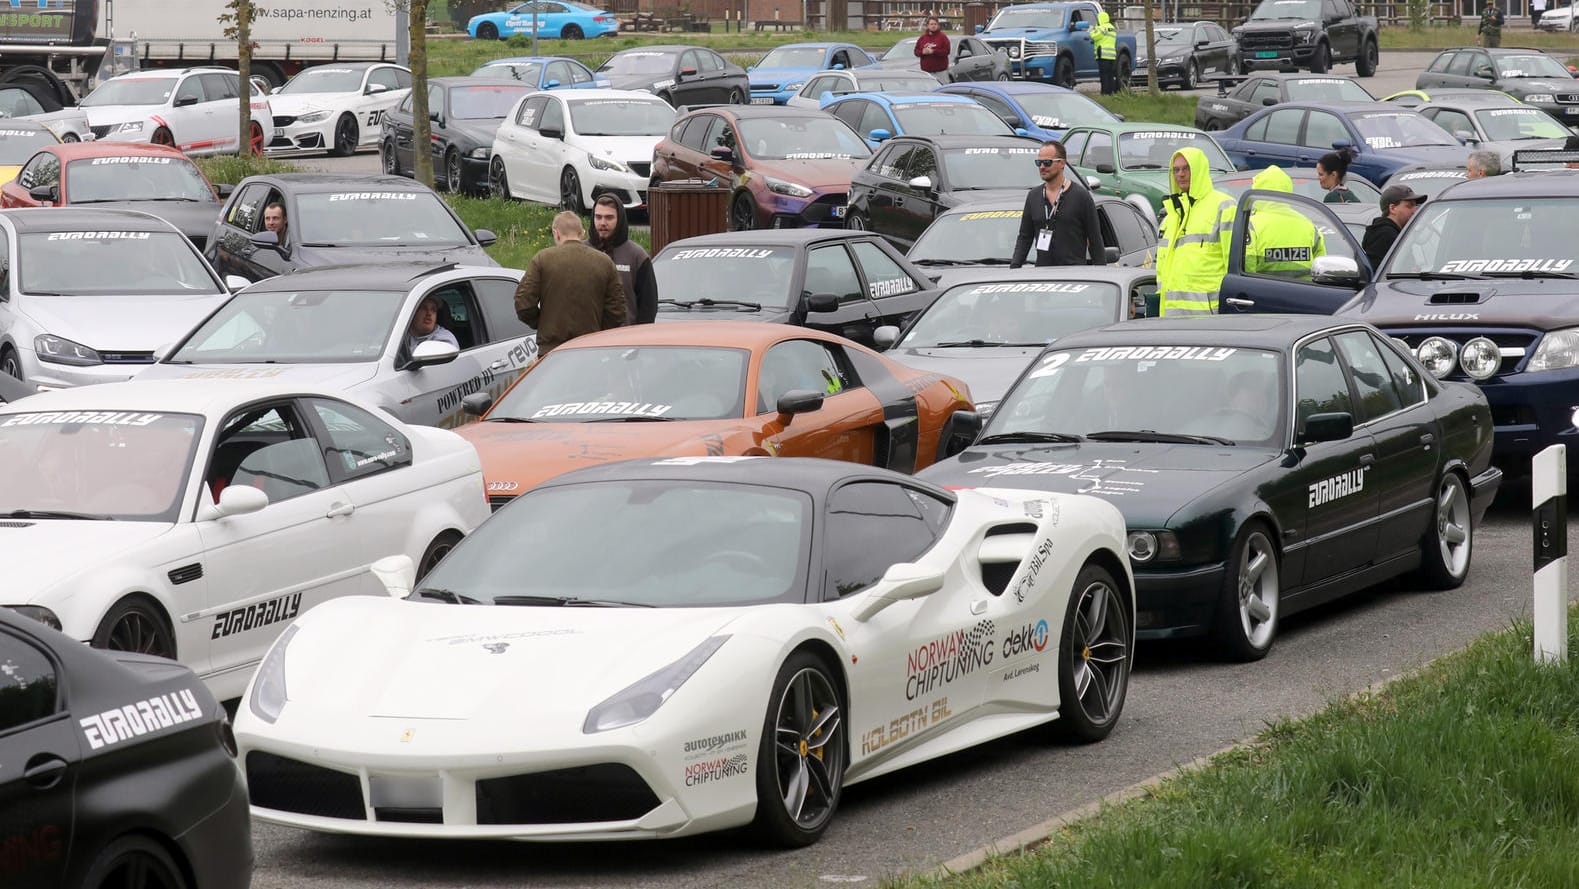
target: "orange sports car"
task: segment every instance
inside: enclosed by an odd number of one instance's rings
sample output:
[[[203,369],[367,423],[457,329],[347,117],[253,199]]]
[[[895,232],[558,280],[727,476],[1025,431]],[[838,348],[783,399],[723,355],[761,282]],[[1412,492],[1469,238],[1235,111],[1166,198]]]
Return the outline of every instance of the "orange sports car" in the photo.
[[[478,448],[491,503],[497,508],[537,484],[580,467],[632,458],[662,456],[813,456],[870,464],[911,472],[934,463],[957,428],[973,432],[973,413],[956,419],[955,412],[974,410],[965,383],[909,368],[841,337],[805,328],[745,322],[678,322],[618,328],[577,338],[549,352],[493,404],[486,392],[468,396],[463,404],[484,421],[455,430]]]

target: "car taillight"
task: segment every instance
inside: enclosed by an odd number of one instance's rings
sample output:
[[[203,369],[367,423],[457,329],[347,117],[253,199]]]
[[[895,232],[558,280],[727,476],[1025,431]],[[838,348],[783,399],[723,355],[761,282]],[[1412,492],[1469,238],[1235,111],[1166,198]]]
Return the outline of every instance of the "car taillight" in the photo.
[[[614,17],[610,16],[596,16],[594,19],[595,22],[604,23],[614,21]]]

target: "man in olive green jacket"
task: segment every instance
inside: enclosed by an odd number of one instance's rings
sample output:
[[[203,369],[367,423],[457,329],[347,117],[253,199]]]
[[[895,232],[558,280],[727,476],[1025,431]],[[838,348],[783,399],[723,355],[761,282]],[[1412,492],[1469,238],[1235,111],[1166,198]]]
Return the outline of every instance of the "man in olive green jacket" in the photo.
[[[582,221],[576,214],[566,211],[556,215],[551,226],[556,246],[542,250],[531,259],[515,295],[518,318],[536,329],[539,355],[545,354],[559,345],[579,335],[622,326],[626,317],[626,301],[615,265],[607,255],[587,245]]]

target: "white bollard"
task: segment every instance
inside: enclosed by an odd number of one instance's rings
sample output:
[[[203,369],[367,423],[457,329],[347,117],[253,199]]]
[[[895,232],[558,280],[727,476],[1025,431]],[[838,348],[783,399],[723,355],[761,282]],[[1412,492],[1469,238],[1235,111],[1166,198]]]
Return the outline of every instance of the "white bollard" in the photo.
[[[1561,444],[1548,447],[1534,457],[1532,468],[1534,598],[1533,603],[1534,657],[1537,663],[1561,663],[1566,660],[1568,631],[1567,618],[1568,561],[1567,556],[1566,475],[1566,446]]]

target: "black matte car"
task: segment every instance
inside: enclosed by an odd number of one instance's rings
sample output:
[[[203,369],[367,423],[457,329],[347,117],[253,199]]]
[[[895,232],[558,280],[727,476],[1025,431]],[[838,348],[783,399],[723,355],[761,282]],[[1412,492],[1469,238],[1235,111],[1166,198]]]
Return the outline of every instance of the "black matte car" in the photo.
[[[935,279],[943,277],[946,282],[951,269],[978,266],[1007,266],[1011,259],[1023,211],[1025,192],[963,204],[938,216],[913,244],[906,255],[909,260]],[[1154,263],[1158,235],[1156,223],[1133,202],[1113,196],[1093,193],[1102,230],[1107,262],[1130,266],[1142,266]]]
[[[742,104],[749,102],[750,86],[747,72],[715,51],[701,47],[680,45],[653,45],[618,51],[593,72],[599,78],[608,80],[610,88],[651,92],[678,108],[685,105],[727,103]]]
[[[1123,511],[1137,587],[1137,633],[1143,640],[1209,634],[1214,654],[1232,660],[1257,660],[1269,653],[1282,617],[1403,574],[1410,589],[1448,589],[1462,585],[1470,571],[1474,533],[1503,476],[1491,463],[1492,416],[1485,397],[1471,385],[1436,380],[1389,336],[1356,319],[1306,316],[1211,316],[1191,320],[1141,319],[1059,339],[1026,369],[969,448],[919,475],[950,487],[1027,488],[1104,496]]]
[[[1155,27],[1157,79],[1160,86],[1175,85],[1182,89],[1194,89],[1204,76],[1233,74],[1237,68],[1238,45],[1236,39],[1215,22],[1195,21]],[[1148,59],[1145,55],[1145,40],[1136,41],[1138,54],[1130,73],[1130,81],[1138,87],[1148,78]]]
[[[1197,105],[1195,123],[1196,128],[1211,131],[1223,130],[1265,107],[1291,101],[1330,102],[1360,102],[1369,103],[1377,101],[1365,88],[1349,77],[1329,74],[1258,72],[1247,76],[1236,86],[1222,94],[1200,98]]]
[[[869,229],[883,235],[901,249],[907,249],[937,216],[960,204],[984,199],[1017,197],[1023,202],[1026,191],[1040,181],[1034,161],[1041,146],[1038,140],[1017,136],[900,136],[888,139],[851,179],[845,225],[853,229]]]
[[[1425,91],[1454,87],[1501,91],[1548,113],[1565,126],[1579,125],[1579,85],[1573,74],[1559,58],[1536,49],[1508,47],[1499,48],[1462,47],[1444,50],[1417,76],[1416,89]]]
[[[203,253],[223,276],[235,275],[253,281],[310,267],[420,260],[490,266],[498,265],[483,249],[497,239],[489,229],[470,230],[445,201],[429,188],[404,177],[315,173],[290,173],[252,176],[241,181],[226,204]],[[286,210],[287,228],[283,238],[264,227],[264,211],[278,201]]]
[[[876,326],[902,325],[937,296],[930,279],[876,234],[835,229],[786,229],[707,235],[672,242],[652,258],[660,296],[657,321],[721,319],[790,323],[835,333],[870,347]]]
[[[9,889],[176,887],[243,889],[250,885],[253,858],[247,792],[235,760],[235,739],[225,712],[191,670],[174,662],[149,655],[94,650],[22,614],[0,608],[0,811],[5,827],[0,882]]]
[[[459,194],[481,194],[489,190],[489,158],[496,131],[522,95],[534,89],[531,85],[490,77],[441,77],[428,80],[428,111],[430,118],[430,140],[435,186]],[[397,107],[385,113],[379,150],[383,173],[389,175],[414,176],[415,165],[412,96],[408,95]]]

